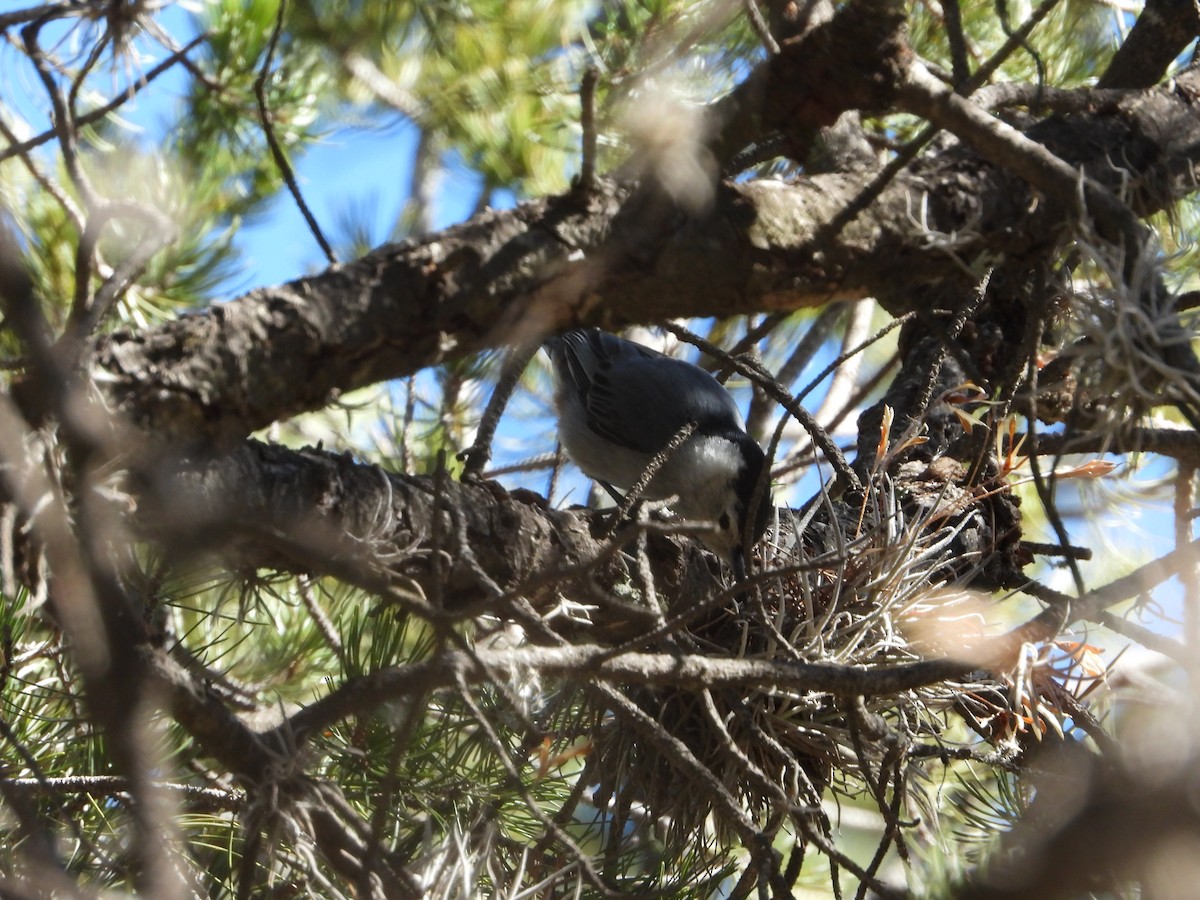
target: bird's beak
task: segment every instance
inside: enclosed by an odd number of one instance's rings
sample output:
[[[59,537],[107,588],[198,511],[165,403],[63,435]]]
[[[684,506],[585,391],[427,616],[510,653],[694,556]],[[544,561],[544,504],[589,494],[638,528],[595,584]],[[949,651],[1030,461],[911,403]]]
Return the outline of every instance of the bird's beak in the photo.
[[[731,564],[735,578],[735,583],[743,581],[746,576],[746,572],[743,547],[739,546],[734,548],[732,555]]]

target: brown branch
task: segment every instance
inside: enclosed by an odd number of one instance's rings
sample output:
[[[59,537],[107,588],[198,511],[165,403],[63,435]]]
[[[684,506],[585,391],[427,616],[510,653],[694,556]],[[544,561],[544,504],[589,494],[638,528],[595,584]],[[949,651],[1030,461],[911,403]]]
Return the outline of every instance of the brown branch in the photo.
[[[900,92],[900,107],[930,120],[966,141],[984,158],[1013,172],[1057,203],[1070,219],[1091,217],[1103,236],[1135,253],[1141,244],[1143,231],[1132,210],[1118,199],[1112,192],[1044,146],[947,89],[920,64],[913,62]]]
[[[79,776],[5,779],[4,783],[6,787],[23,794],[42,796],[85,794],[96,796],[128,795],[131,791],[131,785],[126,779],[115,776]],[[155,788],[168,794],[177,795],[186,801],[191,809],[240,809],[245,801],[245,795],[242,791],[203,787],[186,783],[155,782]]]
[[[261,69],[254,83],[254,89],[260,120],[272,157],[309,229],[318,243],[330,265],[337,265],[337,257],[304,199],[292,167],[277,138],[266,96],[266,83],[271,71],[271,64],[282,30],[287,5],[286,0],[280,0],[273,29]]]
[[[743,6],[751,25],[769,54],[774,55],[780,53],[780,47],[762,13],[758,6],[757,0],[743,0]]]
[[[1053,639],[1062,629],[1078,621],[1087,620],[1103,624],[1103,615],[1110,607],[1147,593],[1168,579],[1180,575],[1196,564],[1197,555],[1200,551],[1200,540],[1194,540],[1099,588],[1094,589],[1075,597],[1038,585],[1030,585],[1025,591],[1051,604],[1044,611],[996,640],[993,647],[999,659],[1014,654],[1022,643],[1035,643]]]
[[[872,204],[814,256],[810,242],[871,180],[864,172],[816,176],[788,185],[766,182],[723,186],[710,213],[683,222],[671,216],[652,226],[620,214],[630,201],[631,187],[600,179],[584,201],[576,194],[530,201],[510,211],[486,211],[471,221],[418,242],[382,248],[357,261],[136,334],[123,332],[99,340],[96,375],[113,406],[155,435],[232,440],[302,410],[322,407],[336,394],[567,325],[657,321],[678,316],[727,315],[755,310],[783,311],[874,295],[894,314],[912,306],[913,292],[902,289],[916,267],[930,280],[959,278],[958,263],[929,239],[929,231],[957,235],[956,254],[966,260],[984,252],[1022,256],[1058,238],[1064,209],[1030,211],[1032,194],[1021,179],[993,167],[970,165],[971,154],[944,153],[892,181]],[[1109,115],[1071,117],[1053,134],[1056,145],[1110,147],[1114,128],[1123,129],[1129,158],[1155,159],[1156,175],[1180,172],[1200,153],[1196,120],[1179,95],[1159,89]],[[1096,149],[1094,179],[1108,187],[1149,173],[1112,170],[1107,149]],[[1057,192],[1068,193],[1061,159],[1044,176]],[[1172,198],[1162,195],[1135,198],[1138,215],[1149,213]],[[651,231],[615,246],[607,238],[634,226]],[[989,134],[994,120],[976,109],[970,125]],[[911,224],[915,207],[928,209],[921,228]],[[1016,132],[1023,150],[1040,146]]]
[[[1167,456],[1193,466],[1200,466],[1200,434],[1190,429],[1137,427],[1114,433],[1084,434],[1060,433],[1038,435],[1036,447],[1038,453],[1047,456],[1082,453],[1151,453]],[[1022,442],[1024,435],[1017,435],[1014,443]]]
[[[1072,113],[1117,111],[1121,104],[1134,101],[1145,93],[1141,90],[1081,88],[1068,89],[1013,82],[1002,82],[983,87],[973,95],[973,100],[984,109],[991,110],[1015,106],[1040,106],[1059,113]]]
[[[478,649],[472,654],[448,650],[429,660],[383,670],[352,679],[300,711],[280,727],[299,737],[310,735],[349,716],[368,712],[381,704],[416,693],[448,687],[460,680],[470,684],[496,681],[496,671],[534,670],[544,677],[615,684],[672,686],[693,690],[726,688],[786,690],[866,697],[889,695],[967,676],[979,667],[972,664],[946,659],[934,659],[869,668],[828,663],[810,663],[633,652],[612,655],[611,648],[592,644],[547,647],[533,646],[499,649]]]
[[[954,86],[958,86],[966,83],[970,76],[970,60],[967,43],[962,21],[959,0],[947,0],[942,5],[943,16],[947,40],[951,58]]]
[[[200,34],[128,85],[122,92],[108,102],[75,117],[75,127],[86,126],[102,119],[131,100],[157,78],[180,62],[187,63],[186,54],[209,38],[209,34],[205,32]],[[0,150],[0,162],[14,156],[24,156],[37,147],[54,140],[58,135],[56,130],[50,129],[31,138],[21,141],[10,140],[10,145]]]
[[[280,787],[270,779],[297,750],[296,743],[283,731],[257,731],[233,713],[202,680],[188,672],[163,651],[144,648],[141,652],[156,685],[164,690],[171,715],[194,740],[203,753],[213,758],[246,785],[248,798],[252,796],[254,789],[265,783]],[[369,827],[352,813],[335,785],[314,783],[306,774],[291,775],[290,792],[306,797],[306,817],[312,825],[312,834],[323,855],[338,872],[351,881],[359,877],[371,857],[374,874],[382,881],[389,897],[414,896],[412,885],[390,860],[387,865],[372,856],[368,843],[359,838],[359,834],[369,834]]]
[[[1200,32],[1200,13],[1194,0],[1147,0],[1145,7],[1098,82],[1099,88],[1144,88],[1157,84],[1177,57]]]
[[[52,120],[54,133],[58,140],[64,169],[71,183],[82,198],[85,208],[90,211],[94,205],[96,198],[80,161],[78,141],[80,133],[74,118],[72,106],[51,73],[49,58],[38,42],[41,28],[54,17],[48,15],[31,22],[22,29],[22,40],[26,55],[32,62],[51,104],[53,112]],[[84,230],[80,223],[76,223],[80,231]]]
[[[778,131],[788,139],[787,156],[803,160],[819,129],[832,125],[845,110],[856,109],[880,113],[889,108],[907,50],[901,37],[904,24],[903,6],[888,0],[853,0],[840,6],[832,17],[801,34],[783,39],[765,63],[757,67],[734,91],[712,106],[713,135],[709,148],[723,168],[742,148]]]
[[[1129,620],[1118,616],[1108,611],[1104,611],[1096,618],[1097,622],[1115,633],[1138,643],[1148,649],[1155,651],[1172,660],[1185,670],[1191,668],[1195,662],[1195,655],[1182,643]]]
[[[445,481],[435,493],[432,478],[398,475],[339,454],[312,449],[298,451],[251,441],[224,458],[185,460],[147,475],[138,526],[146,536],[185,556],[210,549],[223,553],[234,569],[272,567],[334,575],[428,618],[462,618],[498,603],[497,591],[510,587],[532,593],[546,573],[563,573],[606,556],[609,548],[590,533],[587,513],[549,510],[486,484]],[[427,550],[431,532],[437,526],[459,561],[445,571],[442,608],[434,608],[426,598],[436,595],[438,572]],[[697,576],[703,564],[696,551]]]
[[[1040,4],[1032,10],[1024,22],[1008,34],[1005,43],[973,74],[962,92],[965,95],[970,95],[976,89],[985,84],[1006,60],[1019,48],[1026,45],[1032,32],[1057,5],[1061,0],[1043,0]]]
[[[506,354],[494,387],[479,423],[472,446],[458,454],[458,459],[464,462],[462,477],[465,481],[480,476],[491,457],[493,440],[502,415],[519,383],[521,377],[539,348],[536,343],[526,346],[513,348]]]
[[[577,186],[584,191],[591,191],[595,184],[597,158],[598,128],[595,118],[596,108],[595,92],[599,77],[599,70],[594,64],[585,70],[581,80],[580,92],[582,141],[581,152],[581,167]]]

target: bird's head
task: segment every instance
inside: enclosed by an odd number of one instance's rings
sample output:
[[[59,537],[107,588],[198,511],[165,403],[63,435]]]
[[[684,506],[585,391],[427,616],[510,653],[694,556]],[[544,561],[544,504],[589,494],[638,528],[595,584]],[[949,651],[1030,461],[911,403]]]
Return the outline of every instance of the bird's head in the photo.
[[[697,460],[690,469],[696,482],[681,489],[677,509],[686,518],[714,523],[716,529],[700,535],[705,546],[730,564],[738,581],[745,577],[744,552],[764,535],[773,510],[773,503],[768,484],[758,498],[759,482],[766,462],[764,452],[756,442],[743,432],[706,436],[695,442]]]

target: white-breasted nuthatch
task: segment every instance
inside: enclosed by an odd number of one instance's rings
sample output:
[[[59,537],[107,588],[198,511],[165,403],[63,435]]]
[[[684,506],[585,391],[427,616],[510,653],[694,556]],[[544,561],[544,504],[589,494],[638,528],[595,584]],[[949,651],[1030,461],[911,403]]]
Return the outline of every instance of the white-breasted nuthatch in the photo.
[[[763,535],[773,507],[769,489],[758,499],[756,519],[748,529],[747,520],[765,460],[763,449],[746,433],[742,417],[731,396],[715,378],[697,366],[593,328],[570,330],[545,342],[556,376],[555,404],[559,421],[559,438],[568,455],[588,476],[610,489],[628,490],[640,480],[652,461],[686,426],[694,425],[694,431],[663,463],[642,495],[647,499],[677,498],[671,506],[684,519],[715,524],[717,530],[700,535],[704,544],[731,565],[738,580],[744,577],[743,537],[754,543]]]

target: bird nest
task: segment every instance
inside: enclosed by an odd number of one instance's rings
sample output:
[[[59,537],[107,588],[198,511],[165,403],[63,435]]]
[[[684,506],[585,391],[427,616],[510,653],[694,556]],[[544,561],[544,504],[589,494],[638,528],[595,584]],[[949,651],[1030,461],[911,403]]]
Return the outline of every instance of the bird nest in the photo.
[[[594,779],[590,801],[613,817],[605,831],[632,841],[640,834],[669,855],[681,852],[707,834],[719,845],[757,840],[768,845],[783,829],[837,858],[822,802],[830,789],[841,795],[868,793],[896,820],[913,760],[939,753],[950,722],[947,712],[972,685],[944,682],[872,696],[847,696],[797,683],[747,687],[640,686],[614,691],[601,704],[592,733],[593,748],[584,779]],[[806,522],[797,514],[783,513],[772,538],[759,548],[750,588],[729,602],[695,605],[695,598],[679,598],[680,605],[692,604],[692,614],[639,649],[650,652],[788,663],[825,663],[860,670],[909,664],[943,652],[930,644],[945,638],[936,623],[974,621],[977,601],[968,593],[930,587],[934,572],[945,574],[953,538],[977,513],[962,514],[935,527],[933,516],[907,517],[888,490],[879,490],[872,508],[825,507],[825,523]]]

